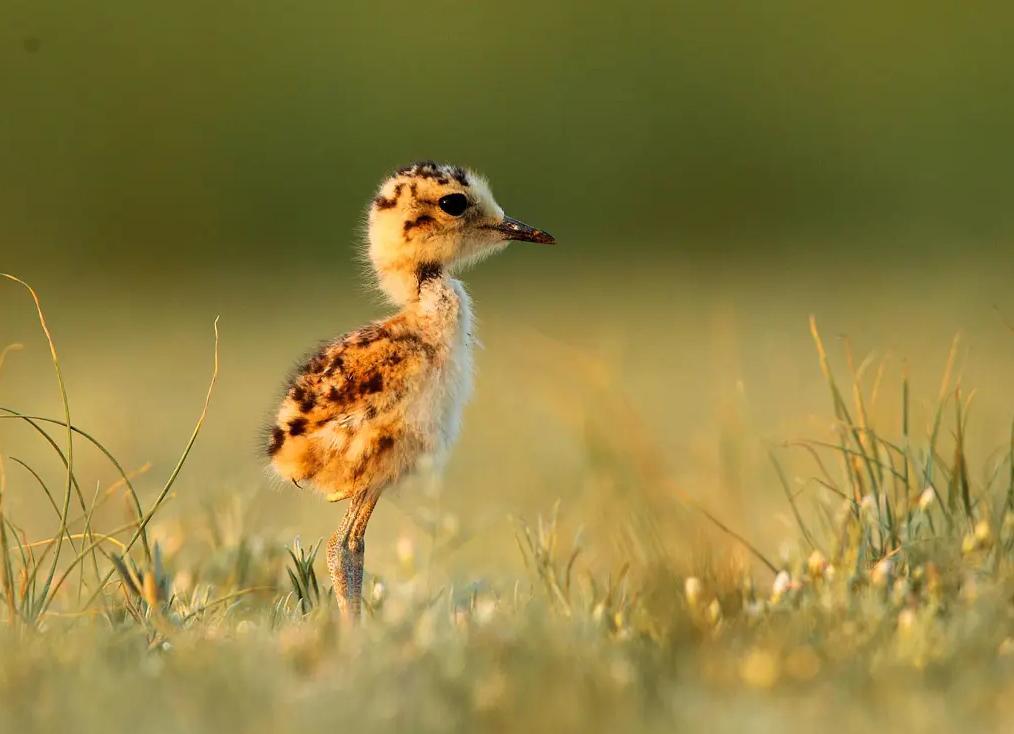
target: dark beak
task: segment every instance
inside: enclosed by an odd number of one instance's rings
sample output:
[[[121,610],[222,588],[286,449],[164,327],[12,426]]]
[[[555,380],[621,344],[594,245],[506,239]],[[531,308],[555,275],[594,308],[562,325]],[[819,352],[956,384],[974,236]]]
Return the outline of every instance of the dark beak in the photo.
[[[508,217],[504,217],[504,219],[499,225],[494,225],[494,229],[502,233],[506,239],[514,241],[521,241],[545,244],[555,244],[555,238],[548,233],[530,226],[518,220]]]

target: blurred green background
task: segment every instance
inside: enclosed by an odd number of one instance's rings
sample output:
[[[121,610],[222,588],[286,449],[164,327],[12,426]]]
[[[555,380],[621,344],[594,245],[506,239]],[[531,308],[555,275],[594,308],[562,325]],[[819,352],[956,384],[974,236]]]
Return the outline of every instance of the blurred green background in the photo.
[[[122,1],[4,0],[0,28],[0,217],[5,264],[31,268],[41,256],[88,264],[178,267],[192,257],[238,259],[253,266],[330,257],[330,267],[343,267],[361,208],[384,171],[423,156],[460,161],[486,171],[508,208],[542,223],[585,257],[592,251],[623,257],[656,257],[675,249],[733,256],[785,248],[835,250],[859,239],[868,250],[914,254],[931,249],[1011,246],[1014,188],[1014,54],[1009,46],[1014,17],[1008,3],[852,3],[826,6],[795,0],[766,2],[510,3],[235,2],[146,5]]]
[[[960,329],[964,380],[979,389],[970,441],[987,453],[1009,434],[1014,343],[1003,319],[1014,315],[1014,59],[1010,3],[738,2],[286,3],[3,0],[0,10],[0,270],[18,273],[39,288],[63,357],[76,421],[102,435],[128,466],[153,461],[153,478],[166,475],[196,415],[209,366],[211,320],[222,314],[223,375],[204,436],[179,485],[179,506],[270,486],[256,442],[289,366],[309,345],[385,313],[363,284],[355,255],[364,205],[387,170],[420,157],[460,162],[485,172],[506,211],[556,234],[556,249],[516,247],[467,276],[482,322],[478,388],[443,499],[491,563],[514,555],[506,514],[544,510],[559,496],[580,520],[604,527],[648,485],[638,474],[601,477],[602,441],[632,435],[628,416],[602,396],[628,406],[669,475],[755,538],[780,538],[788,525],[766,452],[772,443],[829,431],[826,389],[816,365],[805,319],[814,312],[838,352],[837,334],[851,334],[857,354],[887,357],[881,412],[896,431],[898,378],[907,363],[917,395],[934,399],[951,337]],[[0,403],[46,416],[59,413],[45,346],[23,293],[0,287],[0,344],[24,342],[0,373]],[[245,501],[268,526],[313,537],[330,532],[339,511],[285,490]],[[382,568],[396,533],[419,533],[411,506],[405,514],[381,510],[372,526],[371,564]],[[0,447],[10,455],[35,440],[19,427],[2,425]],[[662,491],[643,500],[653,517],[679,503]],[[25,485],[10,501],[27,504],[35,491]]]

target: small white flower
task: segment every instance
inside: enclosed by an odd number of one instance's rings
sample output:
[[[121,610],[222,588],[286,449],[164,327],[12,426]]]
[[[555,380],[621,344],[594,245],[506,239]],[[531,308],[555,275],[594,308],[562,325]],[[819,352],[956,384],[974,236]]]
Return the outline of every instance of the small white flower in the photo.
[[[493,599],[487,598],[482,598],[475,603],[474,616],[476,620],[480,625],[484,625],[491,621],[496,611],[496,603]]]
[[[776,600],[780,598],[783,594],[791,588],[792,581],[790,575],[787,571],[782,570],[775,577],[772,587],[772,598]]]
[[[916,622],[916,613],[911,608],[906,608],[901,611],[898,616],[898,624],[899,632],[905,634],[909,634],[914,627]]]
[[[710,604],[707,611],[709,621],[714,625],[719,623],[722,618],[722,609],[719,601],[716,597]]]
[[[684,584],[684,592],[687,602],[690,607],[695,607],[699,602],[703,590],[703,586],[700,580],[696,577],[690,576],[685,579]]]
[[[871,580],[874,585],[882,587],[888,583],[893,569],[893,562],[888,558],[884,558],[875,565],[871,572]]]
[[[919,498],[918,504],[919,509],[926,512],[932,503],[933,503],[935,495],[934,489],[930,486],[929,486],[924,489]]]
[[[860,504],[861,511],[864,513],[871,514],[875,512],[877,506],[874,497],[871,495],[864,495]]]

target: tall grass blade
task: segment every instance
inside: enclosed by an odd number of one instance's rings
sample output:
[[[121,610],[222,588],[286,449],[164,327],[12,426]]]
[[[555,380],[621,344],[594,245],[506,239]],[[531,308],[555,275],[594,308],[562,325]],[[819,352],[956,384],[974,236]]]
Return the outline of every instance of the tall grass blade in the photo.
[[[212,374],[200,414],[190,437],[178,461],[152,506],[144,515],[137,529],[126,546],[127,553],[141,536],[151,519],[160,508],[176,480],[193,447],[206,419],[211,399],[217,380],[219,372],[219,320],[217,316],[213,323],[214,337],[213,366]],[[112,575],[114,569],[110,569],[105,575],[102,582],[84,606],[89,606],[93,603]]]
[[[94,445],[110,462],[120,475],[120,480],[127,488],[134,506],[139,524],[143,518],[143,512],[139,496],[130,479],[129,475],[108,449],[92,435],[76,426],[71,425],[71,430],[76,434],[81,436]],[[22,414],[12,409],[0,406],[0,410],[8,415],[0,415],[0,418],[19,418],[27,421],[46,436],[49,436],[37,426],[34,421],[46,422],[61,426],[66,426],[64,422],[55,419],[39,416]],[[151,551],[146,532],[142,532],[142,539],[146,560],[151,560]]]
[[[960,334],[955,334],[949,352],[937,399],[937,405],[932,423],[926,461],[923,472],[923,485],[931,487],[944,513],[948,526],[951,524],[950,509],[937,489],[934,480],[933,464],[936,454],[936,448],[943,414],[949,394],[949,389],[960,340]]]
[[[811,315],[809,319],[810,331],[817,350],[820,368],[829,386],[836,415],[842,426],[841,448],[843,452],[847,449],[849,435],[856,446],[856,455],[862,459],[869,482],[869,489],[875,500],[878,516],[880,512],[880,489],[874,469],[874,463],[866,453],[861,428],[853,420],[832,372],[826,350],[816,322],[815,316]],[[851,470],[854,474],[857,501],[861,501],[863,493],[858,469],[852,466]],[[846,465],[850,465],[849,458],[843,456]]]
[[[1009,511],[1014,511],[1014,421],[1012,421],[1010,444],[1010,449],[1008,454],[1009,480],[1006,501],[1006,506]]]
[[[57,544],[48,574],[46,585],[47,591],[55,575],[62,547],[63,537],[66,528],[72,490],[74,457],[73,452],[73,433],[71,429],[71,416],[68,396],[54,340],[50,331],[37,293],[28,283],[13,275],[0,272],[0,276],[23,286],[29,293],[34,303],[38,318],[49,348],[58,387],[66,429],[66,452],[67,462],[64,500],[60,528],[57,534]]]
[[[1,575],[0,584],[8,610],[8,624],[15,625],[17,621],[17,607],[15,597],[13,581],[13,572],[7,536],[7,526],[4,513],[4,501],[6,493],[6,474],[3,456],[0,454],[0,551],[3,555],[0,564]]]
[[[795,519],[804,539],[812,550],[817,548],[817,545],[804,522],[796,504],[795,499],[783,470],[773,453],[769,451],[769,458],[774,466],[785,494],[793,513]]]

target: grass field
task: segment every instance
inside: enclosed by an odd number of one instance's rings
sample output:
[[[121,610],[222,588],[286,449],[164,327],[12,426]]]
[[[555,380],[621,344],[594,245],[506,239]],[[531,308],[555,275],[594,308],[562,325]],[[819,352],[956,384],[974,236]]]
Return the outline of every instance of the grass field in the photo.
[[[317,548],[339,517],[338,509],[270,482],[255,451],[257,431],[289,362],[313,340],[377,315],[349,282],[311,280],[296,303],[285,299],[285,280],[232,274],[231,290],[198,281],[105,282],[98,291],[47,277],[39,315],[19,283],[3,280],[0,379],[0,542],[0,731],[562,731],[780,731],[1006,731],[1014,717],[1014,484],[1011,385],[1014,345],[1006,297],[991,311],[988,294],[1006,294],[1004,267],[875,275],[862,266],[796,279],[791,272],[708,275],[654,267],[635,272],[637,293],[615,281],[610,264],[585,268],[561,300],[549,285],[566,275],[566,261],[552,259],[521,294],[503,285],[529,265],[511,255],[497,265],[504,282],[473,278],[486,348],[479,358],[479,387],[461,444],[444,480],[419,479],[382,501],[367,541],[366,618],[358,631],[341,625]],[[41,312],[47,317],[55,352],[39,329]]]
[[[39,732],[636,732],[1014,732],[1014,144],[1013,4],[1006,2],[861,3],[561,0],[499,3],[337,2],[154,3],[11,0],[0,15],[0,272],[15,273],[38,292],[41,313],[23,284],[0,277],[0,734]],[[484,172],[506,213],[554,233],[558,247],[513,246],[463,276],[478,312],[477,386],[444,476],[415,478],[384,494],[368,527],[364,622],[355,631],[340,622],[320,548],[344,511],[267,473],[261,436],[289,370],[314,345],[386,314],[354,262],[366,209],[384,173],[430,156]]]

